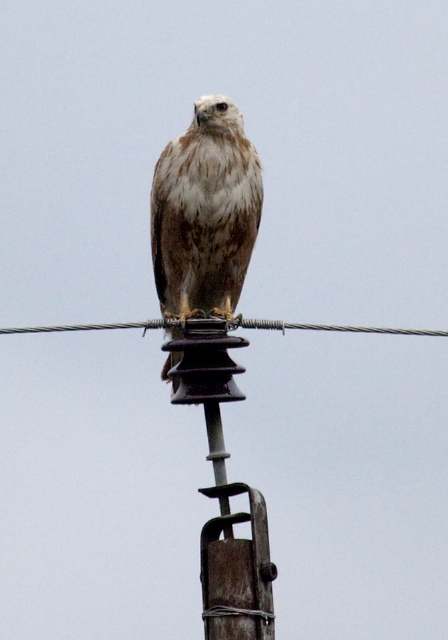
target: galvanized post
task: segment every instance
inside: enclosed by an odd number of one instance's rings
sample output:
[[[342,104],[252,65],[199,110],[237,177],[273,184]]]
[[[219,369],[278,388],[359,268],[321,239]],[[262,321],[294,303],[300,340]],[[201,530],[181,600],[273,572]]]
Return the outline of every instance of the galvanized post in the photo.
[[[209,453],[207,460],[212,461],[216,486],[220,486],[227,485],[227,478],[225,460],[231,456],[225,450],[225,445],[219,403],[217,400],[209,400],[204,402],[204,409],[209,447]],[[228,496],[221,496],[219,500],[221,516],[230,515],[230,502]],[[233,533],[231,525],[225,527],[224,532],[225,538],[233,538]]]
[[[204,402],[204,409],[210,453],[207,457],[207,460],[212,461],[216,486],[227,484],[227,477],[225,463],[225,459],[230,457],[230,454],[225,451],[224,437],[220,412],[219,402],[212,400]]]

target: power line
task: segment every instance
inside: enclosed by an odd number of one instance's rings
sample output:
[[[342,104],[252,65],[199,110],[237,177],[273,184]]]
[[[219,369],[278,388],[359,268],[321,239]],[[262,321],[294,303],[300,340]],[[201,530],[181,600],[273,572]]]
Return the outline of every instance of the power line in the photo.
[[[374,327],[348,326],[312,324],[288,323],[280,321],[252,320],[243,318],[239,326],[249,329],[276,329],[280,330],[291,329],[322,331],[361,333],[401,335],[448,337],[448,331],[432,330],[424,330]]]
[[[103,330],[122,329],[135,328],[152,329],[165,328],[169,325],[163,320],[148,320],[147,322],[125,323],[99,324],[75,325],[50,326],[36,327],[17,327],[0,329],[0,334],[15,334],[38,333],[60,332],[69,331],[67,332],[80,331]]]
[[[311,324],[289,323],[278,320],[236,318],[235,322],[229,323],[229,329],[234,330],[239,328],[269,330],[281,330],[284,334],[286,330],[304,330],[361,333],[444,337],[448,337],[448,331],[369,327]],[[145,334],[147,330],[168,328],[181,325],[178,319],[154,319],[143,322],[98,324],[48,326],[38,327],[17,327],[0,329],[0,334],[21,334],[82,331],[143,328]]]

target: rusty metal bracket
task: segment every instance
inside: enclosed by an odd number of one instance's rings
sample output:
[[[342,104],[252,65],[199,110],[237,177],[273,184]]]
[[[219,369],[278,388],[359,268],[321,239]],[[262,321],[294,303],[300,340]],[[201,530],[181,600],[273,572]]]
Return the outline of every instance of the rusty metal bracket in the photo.
[[[245,493],[249,496],[250,513],[238,513],[214,518],[204,525],[201,536],[201,577],[203,597],[205,633],[206,640],[227,640],[233,638],[244,640],[274,640],[274,613],[272,589],[272,582],[277,576],[277,568],[270,560],[267,513],[265,501],[261,493],[243,482],[198,490],[207,497],[222,499]],[[252,539],[220,539],[221,534],[230,526],[250,521],[251,527]]]

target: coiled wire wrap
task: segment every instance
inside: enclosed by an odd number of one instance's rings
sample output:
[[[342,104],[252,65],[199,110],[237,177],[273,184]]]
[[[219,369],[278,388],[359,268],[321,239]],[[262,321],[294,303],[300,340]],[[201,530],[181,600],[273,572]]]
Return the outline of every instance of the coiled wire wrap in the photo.
[[[221,605],[217,605],[207,610],[202,613],[202,618],[233,616],[243,616],[260,617],[264,619],[266,625],[270,623],[270,621],[275,619],[275,615],[261,610],[242,609]]]

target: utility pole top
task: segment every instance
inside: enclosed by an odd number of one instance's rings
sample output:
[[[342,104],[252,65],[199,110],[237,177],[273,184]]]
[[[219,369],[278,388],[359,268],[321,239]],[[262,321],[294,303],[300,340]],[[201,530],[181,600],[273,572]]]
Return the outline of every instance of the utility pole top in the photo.
[[[234,362],[227,353],[227,349],[249,346],[247,339],[227,335],[228,324],[225,319],[212,317],[187,320],[182,339],[168,341],[161,350],[182,352],[182,360],[168,372],[169,377],[180,381],[171,402],[175,404],[203,404],[209,445],[207,460],[212,461],[216,486],[198,490],[206,497],[219,499],[220,516],[208,521],[203,528],[201,538],[201,578],[203,598],[203,620],[206,640],[275,640],[272,582],[277,576],[277,568],[270,560],[267,514],[265,500],[260,492],[243,483],[228,484],[225,463],[230,454],[226,453],[219,403],[245,400],[233,379],[233,375],[244,373],[245,369]],[[249,513],[231,513],[230,497],[247,492],[249,499]],[[235,538],[234,527],[243,522],[251,522],[251,540]]]

